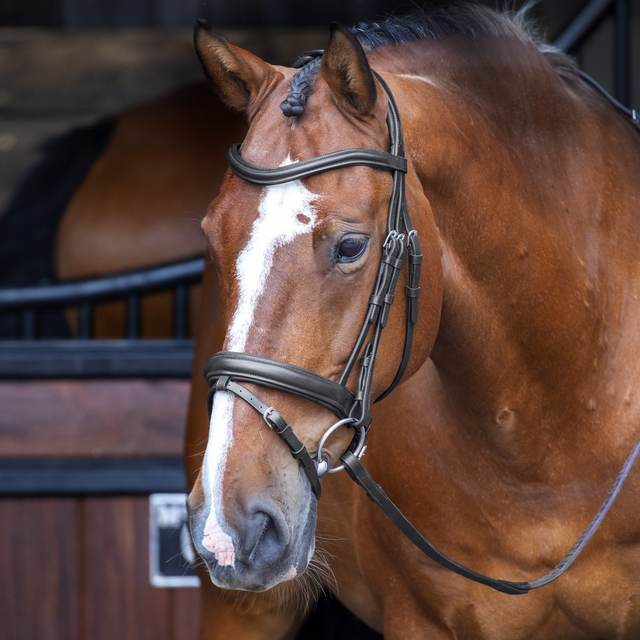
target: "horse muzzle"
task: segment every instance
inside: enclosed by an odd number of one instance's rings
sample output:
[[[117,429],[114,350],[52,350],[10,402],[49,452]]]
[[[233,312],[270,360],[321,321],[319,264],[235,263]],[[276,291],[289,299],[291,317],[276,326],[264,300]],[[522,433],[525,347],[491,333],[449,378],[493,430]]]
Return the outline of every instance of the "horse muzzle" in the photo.
[[[310,499],[305,518],[297,517],[295,522],[290,522],[278,503],[263,496],[258,496],[243,509],[236,508],[234,514],[226,514],[233,525],[225,525],[224,530],[217,521],[214,513],[202,508],[199,512],[190,509],[190,525],[193,542],[197,552],[205,563],[213,583],[220,588],[259,592],[269,589],[281,582],[297,577],[305,571],[315,548],[314,536],[316,521],[316,499]]]

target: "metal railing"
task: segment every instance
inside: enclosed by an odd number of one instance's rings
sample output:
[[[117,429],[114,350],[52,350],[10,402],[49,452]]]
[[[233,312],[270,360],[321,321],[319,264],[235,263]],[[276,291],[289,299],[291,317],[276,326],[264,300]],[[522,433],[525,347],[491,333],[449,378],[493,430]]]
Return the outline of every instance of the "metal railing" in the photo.
[[[0,378],[85,377],[189,377],[192,359],[193,341],[188,335],[189,287],[200,281],[204,263],[204,258],[197,258],[152,268],[98,278],[50,285],[0,290],[0,313],[18,313],[21,325],[21,339],[0,340]],[[141,301],[145,295],[161,291],[173,291],[173,337],[165,339],[145,339],[140,337]],[[122,339],[93,339],[92,329],[95,304],[122,299],[126,304],[126,337]],[[54,308],[65,309],[71,307],[78,308],[78,339],[38,339],[39,315]]]
[[[631,92],[631,23],[630,4],[629,0],[591,0],[585,6],[556,39],[554,43],[557,47],[571,54],[577,54],[580,48],[599,26],[611,15],[614,19],[614,94],[617,100],[629,107]]]

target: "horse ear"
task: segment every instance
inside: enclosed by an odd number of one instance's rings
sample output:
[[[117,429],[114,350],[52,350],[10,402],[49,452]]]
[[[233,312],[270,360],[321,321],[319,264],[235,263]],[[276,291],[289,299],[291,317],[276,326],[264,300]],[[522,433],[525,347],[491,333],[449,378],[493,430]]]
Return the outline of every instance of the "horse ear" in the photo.
[[[268,85],[276,74],[272,66],[245,50],[230,44],[205,20],[199,19],[196,24],[194,35],[195,46],[198,57],[207,76],[220,97],[227,105],[240,111],[247,112],[261,89]]]
[[[364,51],[361,45],[349,29],[334,22],[331,26],[330,39],[322,58],[321,72],[324,79],[329,85],[335,95],[344,100],[361,114],[365,115],[371,112],[376,102],[377,94],[375,80]]]

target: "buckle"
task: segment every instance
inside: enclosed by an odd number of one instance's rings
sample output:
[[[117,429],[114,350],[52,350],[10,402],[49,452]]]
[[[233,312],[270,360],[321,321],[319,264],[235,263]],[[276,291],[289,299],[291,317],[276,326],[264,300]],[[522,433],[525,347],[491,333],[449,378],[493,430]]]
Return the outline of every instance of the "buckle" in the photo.
[[[273,430],[277,427],[275,420],[271,420],[269,416],[270,412],[275,412],[279,416],[277,411],[274,406],[270,406],[264,411],[263,418],[269,428]]]
[[[386,250],[387,248],[392,242],[395,243],[398,234],[397,231],[393,230],[391,231],[390,231],[385,240],[383,244],[383,249]]]

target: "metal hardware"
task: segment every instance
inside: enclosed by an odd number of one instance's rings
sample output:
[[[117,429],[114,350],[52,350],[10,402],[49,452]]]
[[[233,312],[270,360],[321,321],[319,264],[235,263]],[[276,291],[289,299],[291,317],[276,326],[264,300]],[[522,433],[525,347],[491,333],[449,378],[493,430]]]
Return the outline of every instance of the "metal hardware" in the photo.
[[[383,249],[387,249],[387,248],[390,244],[396,240],[398,234],[396,230],[391,230],[388,234],[383,244]]]
[[[277,414],[277,410],[273,406],[269,406],[266,410],[263,415],[263,418],[267,425],[270,429],[274,430],[276,427],[275,423],[270,419],[269,414],[272,412],[276,412]]]
[[[354,418],[346,418],[337,422],[326,431],[319,442],[314,462],[316,463],[318,476],[321,477],[327,473],[335,473],[344,469],[343,465],[330,469],[327,460],[323,458],[322,453],[323,448],[329,436],[341,426],[346,425],[353,424],[358,421]],[[360,454],[354,453],[358,458],[362,457],[364,441],[366,438],[366,433],[364,429],[360,429],[360,438],[357,446],[357,450]]]
[[[22,288],[0,289],[0,313],[16,326],[9,333],[10,339],[0,339],[0,378],[105,377],[174,377],[189,378],[191,371],[193,340],[187,337],[187,318],[188,287],[200,280],[205,261],[201,257],[152,268],[87,280]],[[151,292],[176,289],[177,306],[176,337],[159,340],[141,339],[135,336],[140,319],[139,304],[144,295]],[[129,336],[125,339],[97,340],[92,338],[93,305],[99,302],[123,298],[129,301]],[[41,330],[51,310],[60,310],[70,305],[79,307],[80,339],[53,339]]]

